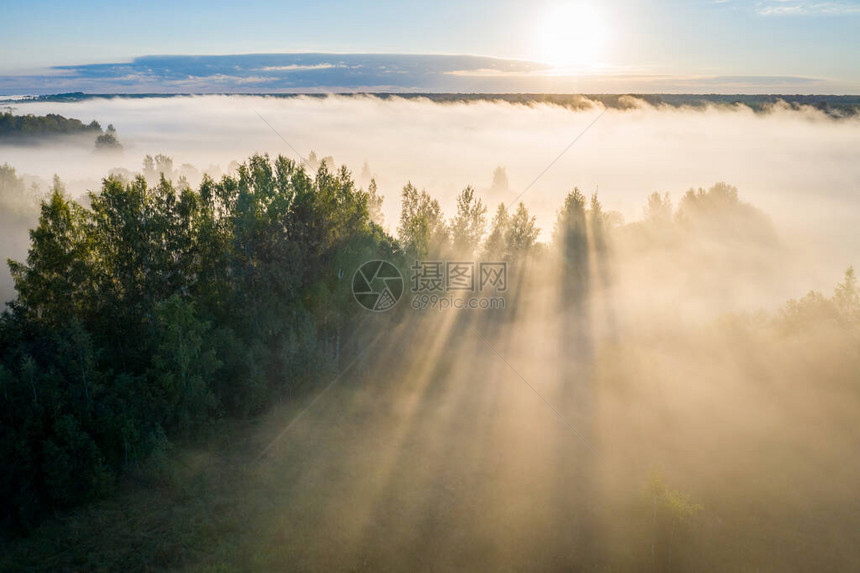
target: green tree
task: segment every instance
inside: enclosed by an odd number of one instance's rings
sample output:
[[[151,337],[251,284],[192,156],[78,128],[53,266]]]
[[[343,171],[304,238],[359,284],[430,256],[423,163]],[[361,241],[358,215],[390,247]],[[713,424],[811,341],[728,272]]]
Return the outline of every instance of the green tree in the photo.
[[[450,224],[453,246],[456,253],[467,257],[471,257],[480,244],[486,229],[486,216],[487,208],[483,204],[480,198],[475,198],[474,187],[468,186],[457,196],[457,214]]]
[[[183,431],[205,422],[217,409],[217,403],[209,385],[209,380],[221,366],[212,348],[206,348],[204,341],[211,328],[211,323],[197,319],[193,302],[187,302],[176,294],[158,304],[157,310],[158,328],[160,342],[154,351],[152,375],[162,401],[166,426],[171,429]]]
[[[98,135],[95,144],[97,149],[106,150],[120,150],[122,147],[117,138],[116,131],[113,125],[109,124],[105,133]]]
[[[497,209],[490,226],[490,231],[484,246],[484,257],[490,260],[499,260],[507,257],[507,251],[506,238],[510,224],[510,217],[504,203],[501,203]]]
[[[448,229],[438,202],[423,190],[419,192],[415,186],[409,183],[403,188],[401,196],[401,209],[400,224],[397,231],[401,244],[406,252],[415,259],[424,259],[430,254],[440,254],[445,250],[448,240]]]
[[[588,215],[586,209],[586,198],[576,186],[566,197],[555,224],[553,242],[563,266],[561,293],[564,304],[570,304],[577,309],[581,309],[590,291],[591,272]]]
[[[64,325],[75,315],[80,316],[84,311],[90,272],[90,246],[87,230],[88,223],[85,211],[78,205],[66,197],[63,185],[55,175],[51,196],[42,203],[38,227],[30,232],[31,244],[26,265],[13,261],[8,261],[21,305],[33,318],[53,327]]]
[[[14,519],[23,524],[34,522],[49,509],[95,496],[124,467],[168,446],[170,437],[201,428],[224,411],[242,416],[262,410],[274,396],[289,396],[334,374],[361,311],[351,298],[349,277],[365,260],[383,258],[401,263],[399,245],[370,220],[374,191],[361,191],[346,168],[332,172],[324,161],[313,177],[292,160],[255,155],[216,182],[206,175],[197,191],[185,185],[174,186],[166,173],[172,170],[164,156],[148,157],[144,166],[158,181],[139,176],[130,181],[108,176],[85,208],[66,198],[58,181],[43,206],[39,226],[33,230],[27,264],[12,263],[19,297],[0,318],[0,468],[10,468],[0,476],[0,506],[14,508]],[[443,238],[444,225],[438,205],[424,193],[419,198],[417,219],[443,223],[434,230]]]
[[[659,226],[666,226],[671,224],[673,211],[670,196],[668,192],[662,195],[658,192],[654,192],[649,195],[645,212],[645,220],[650,223]]]
[[[368,188],[368,213],[371,221],[380,226],[384,225],[384,217],[382,211],[382,207],[384,200],[384,195],[379,194],[377,184],[375,179],[371,179]]]
[[[23,178],[18,177],[14,168],[5,163],[0,166],[0,217],[7,218],[15,218],[30,214],[39,203],[32,199],[37,193],[28,194]]]
[[[704,508],[701,504],[692,502],[689,494],[671,488],[666,484],[660,471],[652,470],[649,476],[648,482],[643,489],[644,496],[651,507],[653,534],[651,549],[652,566],[659,570],[672,569],[674,554],[680,533]]]
[[[857,319],[860,308],[860,291],[858,291],[857,280],[853,266],[849,266],[845,273],[843,281],[836,286],[833,300],[843,317],[849,320]]]
[[[540,229],[536,227],[536,217],[530,215],[528,210],[523,202],[519,203],[515,212],[511,218],[505,234],[505,244],[507,252],[514,257],[520,257],[530,251],[535,245]]]
[[[598,198],[596,191],[592,196],[590,202],[590,207],[588,213],[588,224],[595,252],[599,258],[603,257],[607,248],[606,217]]]

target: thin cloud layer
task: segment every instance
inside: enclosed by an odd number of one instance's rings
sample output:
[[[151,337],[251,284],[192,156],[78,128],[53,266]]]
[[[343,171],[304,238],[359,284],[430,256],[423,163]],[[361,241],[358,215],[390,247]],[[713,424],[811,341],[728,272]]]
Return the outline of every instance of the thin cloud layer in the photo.
[[[795,15],[808,15],[823,14],[828,15],[851,14],[860,13],[860,3],[851,0],[837,1],[828,1],[822,2],[799,0],[769,0],[771,1],[760,2],[757,7],[757,13],[764,16]]]
[[[0,76],[0,94],[50,94],[81,91],[94,93],[296,93],[341,91],[346,92],[597,93],[716,93],[844,93],[856,90],[857,86],[806,76],[771,76],[675,75],[633,74],[610,69],[600,73],[557,70],[548,65],[529,61],[470,56],[381,54],[287,53],[207,56],[144,56],[125,62],[57,66],[34,73]]]

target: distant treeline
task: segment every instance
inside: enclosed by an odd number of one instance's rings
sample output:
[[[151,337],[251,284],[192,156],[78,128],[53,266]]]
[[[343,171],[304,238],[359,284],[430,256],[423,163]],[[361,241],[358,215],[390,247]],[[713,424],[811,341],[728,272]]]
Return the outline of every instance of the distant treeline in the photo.
[[[15,115],[10,112],[5,112],[0,115],[0,141],[8,140],[34,140],[56,136],[91,135],[95,137],[95,145],[100,148],[116,148],[120,146],[113,125],[109,125],[105,132],[98,121],[94,120],[88,124],[73,118],[69,118],[56,114],[48,114],[44,116],[29,115]]]
[[[744,105],[756,112],[762,112],[776,105],[786,104],[795,110],[808,105],[834,118],[852,117],[860,115],[860,95],[800,95],[778,94],[757,95],[741,94],[542,94],[513,93],[509,94],[453,93],[356,93],[336,94],[340,97],[363,97],[416,99],[420,98],[442,103],[457,103],[483,101],[488,102],[505,102],[525,105],[539,103],[553,104],[573,109],[588,109],[596,101],[610,109],[630,109],[637,99],[652,106],[693,107]],[[30,101],[60,102],[81,101],[97,98],[166,98],[192,94],[87,94],[80,91],[62,94],[35,96]],[[325,98],[332,94],[286,94],[282,93],[266,94],[262,93],[255,95],[278,98],[312,97]]]
[[[609,109],[630,109],[637,100],[653,106],[688,107],[698,108],[714,105],[719,106],[744,105],[756,112],[762,112],[782,102],[795,109],[805,106],[811,106],[835,118],[854,116],[860,114],[860,96],[802,95],[756,95],[734,94],[730,95],[714,94],[699,95],[695,94],[425,94],[412,93],[408,94],[373,94],[379,98],[402,97],[407,99],[424,98],[439,102],[464,102],[483,101],[525,104],[543,103],[557,105],[573,109],[585,109],[591,107],[592,102],[598,102]]]
[[[406,269],[413,260],[457,255],[458,259],[506,260],[515,265],[541,258],[564,270],[564,301],[580,309],[588,294],[590,264],[600,272],[609,256],[612,236],[635,235],[635,242],[662,247],[668,237],[701,230],[727,241],[771,237],[768,219],[755,208],[740,201],[735,188],[725,184],[684,194],[675,212],[666,195],[651,194],[643,221],[626,225],[618,213],[604,211],[596,194],[589,198],[573,188],[560,208],[549,246],[536,242],[540,231],[525,205],[498,206],[492,217],[470,186],[460,192],[454,217],[446,218],[436,200],[411,184],[404,186],[397,240],[379,227],[381,199],[372,181],[367,191],[358,187],[346,167],[332,172],[324,161],[313,176],[292,160],[254,155],[233,174],[216,181],[206,176],[197,189],[155,175],[157,160],[146,166],[151,178],[109,178],[81,204],[67,197],[59,180],[42,206],[26,262],[9,262],[18,297],[0,317],[0,521],[11,529],[27,529],[52,510],[110,492],[120,473],[168,446],[170,440],[207,431],[218,417],[254,415],[276,400],[305,393],[334,374],[357,348],[349,346],[355,332],[368,337],[370,315],[352,299],[351,278],[360,264],[382,258]],[[791,318],[804,324],[805,309],[832,303],[815,296],[791,307]],[[852,274],[845,286],[855,313],[856,291]],[[395,320],[410,311],[402,303],[392,315]]]

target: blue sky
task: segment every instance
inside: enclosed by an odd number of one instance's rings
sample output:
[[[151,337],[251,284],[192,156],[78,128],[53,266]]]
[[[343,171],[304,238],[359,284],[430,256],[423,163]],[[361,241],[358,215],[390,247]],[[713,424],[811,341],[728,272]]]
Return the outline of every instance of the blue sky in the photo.
[[[0,35],[0,91],[28,85],[21,76],[43,77],[51,66],[128,62],[138,56],[172,54],[229,54],[309,52],[413,54],[462,54],[547,62],[564,71],[554,74],[587,78],[621,78],[611,86],[629,81],[634,92],[639,78],[641,86],[661,85],[654,77],[686,82],[702,78],[703,89],[720,77],[762,78],[762,88],[768,85],[767,77],[796,78],[814,91],[860,93],[860,0],[692,0],[516,1],[462,1],[438,0],[433,2],[320,0],[313,2],[279,2],[256,0],[242,2],[149,0],[145,2],[30,0],[26,2],[2,0]],[[565,64],[553,60],[556,53],[568,57],[568,52],[589,53]],[[591,35],[597,26],[601,31],[600,38]]]

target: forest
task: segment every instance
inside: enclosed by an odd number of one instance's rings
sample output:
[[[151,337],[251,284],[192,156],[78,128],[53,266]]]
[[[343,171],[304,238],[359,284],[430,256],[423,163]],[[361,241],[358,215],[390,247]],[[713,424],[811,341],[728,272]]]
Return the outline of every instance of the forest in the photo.
[[[702,570],[701,565],[736,567],[781,546],[794,536],[809,545],[824,537],[846,549],[840,554],[809,547],[804,558],[783,557],[783,570],[823,563],[840,570],[859,556],[844,543],[859,518],[840,506],[859,473],[855,462],[840,463],[840,454],[857,446],[860,292],[851,267],[830,294],[811,292],[772,311],[722,315],[691,326],[649,316],[651,302],[637,303],[637,317],[627,318],[615,298],[633,301],[650,278],[622,288],[619,276],[642,266],[682,277],[688,300],[708,290],[708,272],[753,272],[759,254],[773,258],[781,239],[771,220],[726,183],[687,191],[674,206],[669,194],[646,194],[642,220],[630,222],[574,187],[559,206],[550,241],[540,242],[535,218],[523,202],[490,211],[472,187],[464,187],[449,218],[431,194],[409,183],[403,187],[395,238],[384,230],[376,182],[362,189],[345,167],[335,170],[323,161],[314,174],[288,158],[255,155],[218,180],[205,176],[198,188],[170,180],[148,163],[142,176],[106,176],[99,190],[74,201],[57,178],[41,204],[26,260],[9,262],[17,294],[0,319],[0,501],[8,567],[26,569],[33,551],[50,552],[40,527],[84,504],[125,496],[123,484],[152,462],[227,431],[242,420],[262,419],[274,408],[306,403],[359,361],[344,384],[356,395],[344,403],[358,410],[374,381],[400,370],[405,388],[378,387],[380,402],[418,394],[437,412],[450,392],[476,408],[507,420],[553,418],[543,404],[463,394],[466,388],[429,390],[429,380],[451,380],[504,354],[513,363],[529,354],[512,340],[546,340],[529,364],[559,382],[545,392],[561,420],[574,430],[556,452],[557,475],[538,473],[539,483],[499,468],[499,485],[484,494],[513,504],[526,485],[568,495],[559,514],[542,508],[545,526],[585,519],[590,526],[545,535],[551,558],[520,545],[524,562],[500,549],[445,562],[453,568],[522,566],[547,571],[563,563],[578,570]],[[388,314],[370,316],[353,298],[350,279],[363,262],[378,259],[392,261],[406,278],[414,260],[507,261],[512,282],[505,310],[444,319],[413,311],[407,298]],[[203,540],[184,538],[182,548],[135,560],[132,542],[120,553],[89,547],[85,557],[66,544],[55,566],[100,570],[170,568],[192,564],[270,568],[305,558],[309,567],[399,569],[408,553],[327,552],[304,531],[299,517],[287,521],[284,553],[202,557],[192,549]],[[450,445],[449,456],[468,464],[484,454],[465,449],[463,434],[492,450],[500,445],[462,415],[451,430],[425,418],[426,432],[402,439]],[[430,540],[408,546],[423,570],[436,553]],[[799,464],[805,454],[836,483],[826,495],[816,474]],[[554,449],[533,444],[522,451],[542,454],[532,468],[544,468]],[[803,507],[795,529],[788,535],[777,525]],[[516,452],[535,430],[528,426],[507,444]],[[390,534],[398,523],[386,513],[376,521]],[[407,478],[390,478],[388,493],[395,497]],[[803,397],[814,387],[820,391],[814,412]],[[475,524],[475,530],[507,536],[497,525]],[[475,354],[468,344],[472,333],[488,347]],[[822,502],[814,507],[797,503],[803,491]],[[371,409],[369,426],[393,415]],[[238,504],[266,512],[259,497]],[[436,462],[437,453],[415,461],[416,469]],[[727,474],[706,469],[718,458]],[[754,480],[740,468],[758,464]],[[449,493],[427,493],[434,504]],[[765,422],[751,413],[765,408]]]
[[[44,116],[28,115],[16,115],[10,111],[0,113],[0,143],[36,143],[47,138],[77,136],[95,136],[92,140],[97,149],[121,149],[114,126],[110,123],[105,130],[95,119],[87,125],[76,118],[67,118],[58,114],[48,114]]]
[[[346,171],[331,173],[324,167],[312,178],[288,159],[255,156],[234,177],[204,181],[198,190],[178,189],[164,179],[151,186],[142,176],[127,182],[107,178],[100,192],[90,195],[88,208],[66,197],[59,180],[42,206],[26,262],[9,262],[18,295],[2,318],[2,464],[4,468],[2,495],[6,526],[33,526],[44,512],[108,492],[119,469],[146,456],[172,436],[197,431],[222,414],[245,416],[261,411],[275,393],[300,391],[304,383],[336,368],[339,350],[334,341],[356,313],[346,283],[337,280],[337,270],[368,258],[390,258],[398,254],[397,244],[370,221],[368,203],[373,196],[356,188]]]

